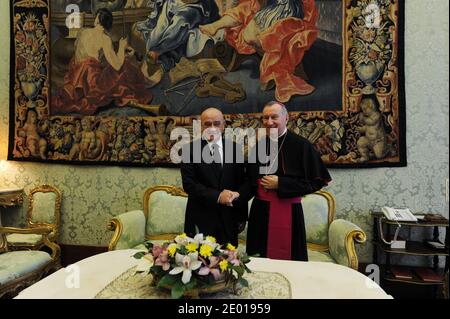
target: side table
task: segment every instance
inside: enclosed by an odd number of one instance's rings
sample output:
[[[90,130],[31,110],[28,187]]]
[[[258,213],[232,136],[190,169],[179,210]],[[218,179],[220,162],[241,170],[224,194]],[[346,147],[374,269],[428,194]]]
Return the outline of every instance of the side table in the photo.
[[[21,188],[17,188],[13,189],[0,189],[0,208],[4,208],[16,206],[21,206],[23,202],[23,191],[25,191]],[[5,237],[0,236],[0,248],[7,244],[4,242],[3,241]],[[1,218],[2,214],[2,209],[0,209],[0,227],[2,227],[2,222]]]
[[[0,207],[6,208],[9,207],[17,206],[21,206],[23,202],[23,192],[24,192],[23,188],[16,188],[14,189],[0,189]],[[1,217],[1,209],[0,212],[0,227],[2,226]]]

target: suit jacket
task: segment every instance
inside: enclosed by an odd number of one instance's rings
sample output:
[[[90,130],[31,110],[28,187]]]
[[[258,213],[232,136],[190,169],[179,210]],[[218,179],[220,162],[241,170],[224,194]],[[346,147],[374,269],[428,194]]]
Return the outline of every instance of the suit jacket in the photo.
[[[183,147],[182,152],[190,152],[191,155],[189,163],[181,163],[181,169],[182,181],[184,190],[188,195],[188,199],[185,216],[185,231],[188,235],[192,236],[196,233],[195,226],[197,226],[200,232],[206,235],[214,236],[220,244],[232,243],[233,245],[237,245],[238,223],[248,219],[248,201],[251,193],[251,189],[246,172],[246,165],[243,163],[236,163],[236,151],[242,150],[233,142],[233,163],[226,163],[222,160],[223,166],[219,163],[205,163],[202,158],[201,163],[193,163],[193,142]],[[240,196],[237,201],[233,202],[233,207],[228,207],[217,202],[221,191],[225,189],[239,192]],[[206,141],[201,140],[201,150],[205,147],[210,151]],[[223,160],[228,150],[225,143],[223,143]]]

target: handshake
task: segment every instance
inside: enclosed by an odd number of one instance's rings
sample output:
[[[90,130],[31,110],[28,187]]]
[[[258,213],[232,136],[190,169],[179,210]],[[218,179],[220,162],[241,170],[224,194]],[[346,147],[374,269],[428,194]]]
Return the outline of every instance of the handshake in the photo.
[[[232,207],[233,205],[233,201],[234,201],[239,198],[240,194],[237,192],[232,191],[225,189],[220,193],[218,201],[220,204]]]

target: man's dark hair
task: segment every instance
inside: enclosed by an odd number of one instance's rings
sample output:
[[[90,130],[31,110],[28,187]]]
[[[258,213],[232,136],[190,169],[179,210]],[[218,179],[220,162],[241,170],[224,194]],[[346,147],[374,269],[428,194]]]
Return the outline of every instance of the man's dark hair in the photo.
[[[97,10],[96,15],[97,16],[99,17],[99,21],[100,25],[102,25],[105,30],[109,32],[111,30],[113,23],[113,16],[111,11],[106,8],[99,8],[101,9]]]

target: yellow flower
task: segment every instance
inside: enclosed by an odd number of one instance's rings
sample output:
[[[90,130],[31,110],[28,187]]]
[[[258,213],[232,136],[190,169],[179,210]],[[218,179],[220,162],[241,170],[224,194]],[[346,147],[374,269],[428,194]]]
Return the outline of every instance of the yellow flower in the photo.
[[[169,245],[168,248],[169,255],[172,257],[174,256],[176,252],[177,246],[175,243],[173,243]]]
[[[216,243],[216,241],[215,237],[211,236],[207,236],[206,239],[206,241],[208,241],[212,243]]]
[[[202,245],[201,244],[200,251],[200,255],[204,257],[208,257],[212,255],[212,247],[209,245],[204,245],[206,244]]]
[[[226,247],[227,249],[231,251],[235,251],[236,249],[236,247],[229,243],[228,243]]]
[[[183,238],[187,237],[187,234],[185,233],[181,233],[183,234],[178,235],[178,237]]]
[[[226,260],[222,260],[219,264],[221,271],[224,272],[228,267],[228,261]]]
[[[188,252],[195,252],[197,250],[198,246],[199,245],[195,242],[192,242],[186,245],[186,250],[187,248]]]

